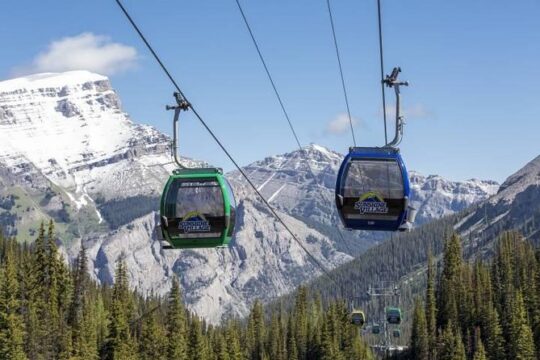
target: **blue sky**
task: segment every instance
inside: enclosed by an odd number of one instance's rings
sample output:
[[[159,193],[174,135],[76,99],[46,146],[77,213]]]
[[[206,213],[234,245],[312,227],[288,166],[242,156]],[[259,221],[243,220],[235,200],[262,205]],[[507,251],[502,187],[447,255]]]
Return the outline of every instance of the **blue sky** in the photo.
[[[401,150],[409,168],[428,174],[439,174],[457,181],[474,177],[501,181],[540,153],[540,20],[540,2],[533,0],[508,1],[496,0],[465,1],[383,0],[386,69],[398,64],[403,68],[402,78],[411,81],[411,87],[403,89],[403,105],[408,118]],[[274,154],[294,150],[296,145],[270,87],[234,1],[145,1],[125,0],[125,4],[164,60],[191,101],[242,165]],[[148,123],[170,134],[172,113],[164,111],[164,105],[171,102],[172,87],[122,15],[113,0],[39,2],[27,0],[6,0],[0,13],[1,32],[0,79],[7,79],[23,72],[59,70],[70,66],[71,56],[83,46],[93,47],[90,69],[108,74],[121,97],[124,108],[136,122]],[[351,144],[350,132],[339,133],[340,126],[328,126],[345,112],[325,0],[243,0],[243,5],[302,143],[314,142],[344,153]],[[333,9],[353,116],[358,120],[355,127],[358,143],[365,146],[383,145],[375,1],[333,0]],[[232,166],[193,116],[186,115],[181,126],[181,154],[206,160],[229,170]],[[66,61],[58,64],[51,44],[65,50],[66,40],[79,40],[84,33],[88,42],[60,57]]]

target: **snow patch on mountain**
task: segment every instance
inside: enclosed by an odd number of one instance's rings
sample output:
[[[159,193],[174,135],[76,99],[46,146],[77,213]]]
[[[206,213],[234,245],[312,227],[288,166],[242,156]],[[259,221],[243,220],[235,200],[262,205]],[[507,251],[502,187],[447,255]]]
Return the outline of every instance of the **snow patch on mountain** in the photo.
[[[36,224],[45,217],[56,219],[61,236],[70,236],[66,251],[74,258],[81,244],[89,249],[90,269],[95,279],[107,283],[112,282],[116,261],[122,256],[129,267],[131,284],[143,292],[152,291],[162,294],[168,291],[172,277],[179,276],[187,303],[192,309],[214,323],[227,316],[244,316],[256,297],[268,301],[321,273],[303,250],[275,219],[237,171],[228,174],[238,201],[236,234],[230,246],[224,249],[164,251],[155,240],[156,210],[163,184],[174,167],[170,158],[170,139],[150,126],[135,124],[121,108],[120,100],[106,77],[82,71],[41,74],[0,82],[0,196],[17,196],[15,209],[0,211],[9,220],[17,219],[18,237],[33,238]],[[312,254],[330,269],[351,259],[354,255],[385,239],[383,233],[335,231],[340,227],[334,204],[335,178],[344,155],[312,143],[300,150],[270,157],[246,166],[243,170]],[[419,224],[459,210],[489,196],[497,190],[497,183],[475,180],[457,183],[438,177],[412,173],[413,201],[420,209]],[[186,166],[201,166],[202,162],[182,158]]]
[[[74,87],[83,86],[86,84],[99,82],[103,81],[108,82],[108,77],[87,71],[79,70],[81,71],[71,71],[60,73],[42,73],[25,76],[0,82],[0,92],[17,92],[21,93],[41,89],[56,89],[60,88],[62,92],[60,95],[67,95],[69,87]]]
[[[417,217],[417,225],[448,215],[461,211],[479,201],[483,201],[496,193],[499,187],[498,183],[494,181],[473,179],[461,182],[456,182],[447,180],[437,175],[424,176],[412,170],[409,175],[412,192],[412,197],[411,199],[413,206],[419,209]]]

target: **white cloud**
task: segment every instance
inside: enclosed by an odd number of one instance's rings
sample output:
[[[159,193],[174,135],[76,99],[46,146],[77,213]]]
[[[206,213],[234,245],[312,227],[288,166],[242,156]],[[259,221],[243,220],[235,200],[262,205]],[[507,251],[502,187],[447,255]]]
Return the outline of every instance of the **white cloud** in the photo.
[[[434,114],[422,104],[416,104],[410,107],[404,109],[405,116],[412,118],[433,118]]]
[[[72,37],[67,37],[51,42],[48,46],[47,50],[37,55],[29,66],[24,66],[16,69],[13,71],[19,75],[23,73],[50,72],[58,72],[74,70],[86,70],[106,75],[112,75],[133,68],[136,64],[137,56],[137,52],[135,48],[119,43],[113,43],[109,37],[90,33],[83,33]]]
[[[433,119],[435,116],[433,112],[426,108],[423,104],[418,103],[411,106],[402,108],[401,112],[405,119],[424,119],[429,118]],[[387,111],[386,113],[388,118],[395,118],[395,106],[391,105],[386,107]],[[382,109],[381,114],[382,116]]]
[[[349,131],[350,131],[350,127],[349,118],[347,114],[343,113],[339,114],[327,124],[326,132],[331,134],[340,135]],[[352,117],[351,119],[353,126],[355,126],[361,123],[358,118]]]

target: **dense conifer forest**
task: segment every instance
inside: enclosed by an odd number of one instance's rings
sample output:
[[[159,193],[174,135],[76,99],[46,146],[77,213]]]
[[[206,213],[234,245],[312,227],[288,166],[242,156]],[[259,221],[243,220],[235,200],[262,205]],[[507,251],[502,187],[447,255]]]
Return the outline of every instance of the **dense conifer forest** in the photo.
[[[73,266],[68,267],[57,249],[53,222],[48,227],[42,226],[33,245],[19,244],[16,240],[0,236],[0,359],[22,360],[27,359],[83,359],[87,360],[108,359],[126,360],[133,359],[239,360],[248,359],[258,360],[313,359],[373,359],[371,353],[361,338],[358,329],[350,324],[348,308],[344,302],[334,302],[323,308],[321,300],[307,292],[306,288],[299,289],[293,306],[289,309],[279,308],[271,312],[265,312],[260,302],[255,303],[248,319],[232,319],[217,327],[208,324],[202,319],[186,310],[182,300],[178,282],[174,280],[169,294],[162,298],[156,296],[142,297],[129,288],[127,268],[121,260],[117,263],[114,286],[97,285],[88,275],[86,250],[82,248]]]
[[[14,239],[0,236],[0,359],[182,359],[235,360],[374,359],[373,355],[361,336],[361,331],[350,323],[349,304],[343,301],[323,301],[318,294],[301,286],[289,304],[266,307],[256,301],[247,319],[231,319],[219,326],[212,326],[185,308],[178,283],[175,279],[167,296],[142,296],[129,287],[128,272],[122,259],[117,263],[114,286],[98,285],[88,276],[86,251],[83,247],[73,265],[68,267],[58,250],[52,221],[47,227],[42,226],[33,245],[20,244]],[[483,360],[540,359],[540,253],[516,232],[505,232],[495,244],[493,260],[486,262],[478,258],[472,262],[465,261],[462,254],[461,239],[455,234],[447,237],[439,267],[433,256],[428,258],[426,290],[415,302],[409,350],[393,357],[401,359],[440,360]]]
[[[410,352],[400,357],[405,359],[474,360],[527,360],[540,359],[540,253],[520,235],[514,232],[506,232],[500,237],[495,246],[495,257],[488,263],[478,259],[471,263],[463,261],[460,237],[453,235],[446,241],[442,267],[438,274],[435,268],[433,258],[429,260],[427,286],[423,298],[417,298],[414,310]]]

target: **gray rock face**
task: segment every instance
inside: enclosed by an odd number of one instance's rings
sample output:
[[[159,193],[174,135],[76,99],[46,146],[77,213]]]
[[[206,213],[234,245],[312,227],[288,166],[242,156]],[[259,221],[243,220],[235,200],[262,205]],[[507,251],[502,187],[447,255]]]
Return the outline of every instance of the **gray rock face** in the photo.
[[[254,299],[270,300],[321,273],[300,247],[274,218],[237,172],[228,173],[238,201],[236,234],[230,247],[221,249],[163,251],[156,240],[154,231],[158,201],[164,182],[173,168],[169,154],[169,138],[150,127],[134,124],[121,109],[121,103],[106,77],[82,71],[59,74],[41,74],[0,83],[0,224],[4,229],[23,240],[32,240],[40,221],[52,218],[57,222],[57,229],[68,256],[74,257],[82,244],[89,249],[89,269],[96,280],[109,283],[113,280],[116,261],[122,256],[127,263],[132,285],[143,292],[153,291],[162,294],[168,291],[173,276],[179,276],[186,301],[192,309],[214,323],[227,316],[245,315]],[[351,259],[354,255],[385,239],[382,233],[337,232],[338,220],[334,205],[334,183],[342,155],[317,145],[311,145],[300,151],[270,157],[243,168],[260,191],[314,256],[330,269]],[[415,173],[411,177],[415,202],[420,209],[419,222],[425,222],[462,209],[497,192],[497,183],[473,180],[462,183],[451,182],[436,176],[425,177]],[[197,166],[203,163],[183,158],[186,166]]]
[[[538,156],[517,172],[508,178],[501,186],[498,192],[498,196],[493,199],[495,201],[503,200],[508,201],[512,200],[520,191],[532,185],[533,186],[538,185],[540,180],[540,156]]]
[[[475,203],[486,199],[497,192],[499,186],[498,182],[472,179],[462,182],[453,182],[436,175],[425,176],[413,171],[410,175],[412,194],[411,200],[414,206],[419,210],[416,223],[420,225],[429,221],[443,216],[462,211]]]
[[[501,186],[497,194],[478,204],[472,212],[458,223],[455,227],[467,240],[465,250],[474,251],[478,250],[483,255],[489,256],[495,239],[503,230],[516,230],[536,245],[540,245],[540,155],[517,172],[508,178]]]
[[[244,169],[263,195],[277,208],[291,214],[306,223],[317,228],[334,241],[340,249],[348,253],[357,253],[384,239],[387,234],[374,232],[336,232],[336,227],[339,223],[334,201],[335,181],[343,155],[312,143],[301,151],[270,157],[258,162],[248,165]],[[416,225],[420,225],[435,219],[461,211],[475,203],[486,199],[497,192],[499,186],[496,182],[473,179],[462,182],[450,181],[436,175],[424,176],[414,171],[410,171],[410,179],[412,195],[411,199],[412,205],[418,209]],[[239,173],[235,172],[230,174],[231,181],[245,184]]]
[[[66,99],[62,100],[58,101],[57,106],[55,110],[62,113],[65,117],[73,117],[81,114],[77,106],[73,103]]]

